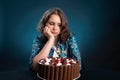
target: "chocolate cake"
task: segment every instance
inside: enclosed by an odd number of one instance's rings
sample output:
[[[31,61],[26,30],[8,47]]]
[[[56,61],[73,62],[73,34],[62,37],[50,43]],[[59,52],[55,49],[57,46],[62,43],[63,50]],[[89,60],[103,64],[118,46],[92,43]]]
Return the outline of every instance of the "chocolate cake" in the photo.
[[[56,58],[50,57],[52,58],[41,59],[38,63],[39,69],[37,74],[39,78],[47,80],[72,80],[77,78],[80,77],[80,72],[79,74],[80,68],[80,62],[76,60],[74,60],[71,58],[58,58],[60,57]]]

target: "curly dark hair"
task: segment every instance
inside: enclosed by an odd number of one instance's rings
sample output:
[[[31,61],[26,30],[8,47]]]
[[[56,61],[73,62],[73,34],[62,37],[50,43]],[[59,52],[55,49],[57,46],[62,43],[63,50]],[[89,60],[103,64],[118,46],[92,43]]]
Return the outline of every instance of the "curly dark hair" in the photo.
[[[38,30],[41,32],[43,37],[46,37],[43,35],[43,31],[45,26],[49,19],[51,15],[56,14],[60,17],[61,21],[61,26],[60,27],[61,31],[59,36],[60,40],[60,41],[64,43],[69,37],[70,36],[70,32],[68,28],[68,22],[66,17],[63,11],[59,8],[51,8],[47,10],[43,15],[43,16],[40,21],[38,26]]]

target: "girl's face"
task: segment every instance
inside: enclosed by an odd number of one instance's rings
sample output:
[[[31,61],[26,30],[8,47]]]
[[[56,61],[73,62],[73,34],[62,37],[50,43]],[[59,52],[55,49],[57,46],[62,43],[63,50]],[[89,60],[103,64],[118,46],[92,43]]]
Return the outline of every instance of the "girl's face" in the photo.
[[[61,29],[60,31],[61,21],[61,20],[59,16],[56,14],[52,14],[49,19],[47,23],[46,22],[46,26],[50,29],[50,32],[55,36],[53,37],[57,37],[60,33]]]

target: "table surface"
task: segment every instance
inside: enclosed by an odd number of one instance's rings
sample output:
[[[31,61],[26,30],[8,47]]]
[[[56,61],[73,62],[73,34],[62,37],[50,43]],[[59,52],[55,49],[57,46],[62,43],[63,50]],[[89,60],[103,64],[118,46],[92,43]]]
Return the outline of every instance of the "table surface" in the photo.
[[[3,71],[1,72],[0,70],[0,80],[41,80],[37,77],[38,76],[34,74],[29,70],[25,68],[26,69],[17,69],[10,71]],[[81,73],[81,77],[77,80],[120,80],[120,76],[119,78],[120,75],[120,72],[116,72],[106,71],[84,71],[82,72]]]

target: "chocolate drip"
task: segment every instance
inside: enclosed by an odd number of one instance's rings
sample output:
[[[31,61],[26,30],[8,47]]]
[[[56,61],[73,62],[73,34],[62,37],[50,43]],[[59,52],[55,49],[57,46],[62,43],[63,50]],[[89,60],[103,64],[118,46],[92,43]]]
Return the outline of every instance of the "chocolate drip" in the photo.
[[[73,71],[74,65],[72,63],[71,68],[71,73],[70,80],[73,80],[74,74],[74,69]]]
[[[54,76],[54,80],[58,80],[59,76],[59,66],[55,66],[55,75],[57,76]]]
[[[64,71],[63,72],[63,80],[66,80],[67,78],[67,66],[63,66],[64,70],[63,68]]]
[[[74,78],[76,78],[80,75],[79,74],[80,69],[79,71],[80,66],[79,65],[79,61],[76,61],[78,62],[74,65],[75,69],[74,68],[75,72]]]
[[[50,80],[50,66],[48,64],[46,67],[46,80]]]
[[[77,64],[75,64],[75,78],[78,77],[77,70]]]
[[[39,65],[42,66],[40,68],[40,72],[39,76],[43,78],[44,78],[44,73],[43,75],[44,70],[44,66],[43,65]]]
[[[51,66],[50,67],[50,71],[51,69],[50,74],[50,80],[54,80],[54,75],[55,69],[53,65]]]
[[[59,80],[62,80],[63,76],[63,66],[59,67]]]
[[[72,65],[72,69],[73,73],[72,72],[73,76],[72,76],[74,80],[75,74],[74,65]]]
[[[78,74],[76,76],[78,77],[80,73],[80,65],[79,60],[76,65],[77,70],[76,68],[77,72],[76,74]]]
[[[71,72],[71,66],[68,66],[67,73],[67,80],[70,80]]]
[[[47,75],[46,74],[46,64],[44,67],[43,75],[44,74],[43,78],[46,79]]]

